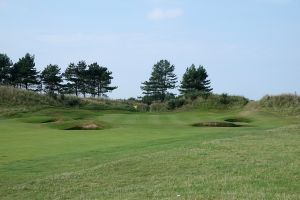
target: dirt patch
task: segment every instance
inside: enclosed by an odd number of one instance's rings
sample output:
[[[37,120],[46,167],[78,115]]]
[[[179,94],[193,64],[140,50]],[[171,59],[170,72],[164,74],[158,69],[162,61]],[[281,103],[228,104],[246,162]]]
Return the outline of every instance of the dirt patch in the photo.
[[[198,127],[241,127],[242,125],[234,123],[228,122],[201,122],[197,123],[191,125],[193,126]]]

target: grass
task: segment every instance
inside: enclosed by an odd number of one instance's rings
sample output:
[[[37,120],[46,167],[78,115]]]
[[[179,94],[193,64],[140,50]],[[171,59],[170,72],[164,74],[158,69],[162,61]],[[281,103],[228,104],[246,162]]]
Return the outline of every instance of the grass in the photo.
[[[266,112],[248,110],[236,111],[220,111],[198,110],[186,112],[152,113],[142,113],[119,111],[96,111],[77,109],[57,108],[50,108],[39,111],[24,113],[13,118],[1,118],[0,123],[0,199],[299,199],[300,193],[300,164],[299,157],[300,133],[299,116],[285,117]],[[194,127],[190,125],[202,121],[223,121],[227,119],[249,122],[249,126],[239,127]],[[79,124],[87,121],[104,125],[103,130],[63,130],[66,124]]]

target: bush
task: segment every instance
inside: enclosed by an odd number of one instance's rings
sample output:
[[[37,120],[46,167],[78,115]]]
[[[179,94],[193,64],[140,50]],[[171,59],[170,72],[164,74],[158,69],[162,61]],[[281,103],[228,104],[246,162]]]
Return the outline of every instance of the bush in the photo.
[[[249,101],[247,98],[240,96],[232,96],[225,94],[218,95],[216,94],[212,94],[207,97],[208,98],[200,97],[199,97],[195,100],[191,102],[191,106],[205,109],[225,109],[240,108],[246,105]]]
[[[82,105],[81,104],[81,100],[77,97],[68,96],[64,96],[62,100],[63,101],[65,106],[73,107],[78,106]]]
[[[172,99],[167,102],[168,108],[170,110],[174,110],[174,109],[182,107],[186,102],[184,99],[178,98],[180,99]]]
[[[145,112],[149,111],[149,105],[148,104],[140,103],[136,103],[134,106],[134,107],[136,110],[137,111],[141,112]]]
[[[204,99],[207,99],[211,94],[210,92],[196,91],[192,92],[190,92],[186,94],[185,93],[185,98],[192,100],[192,101],[195,100],[200,97]]]
[[[223,93],[222,95],[221,93],[220,99],[219,99],[221,104],[225,104],[225,105],[230,103],[230,100],[227,93]]]
[[[168,110],[168,107],[167,103],[163,102],[155,102],[151,104],[150,107],[150,112],[164,112]]]

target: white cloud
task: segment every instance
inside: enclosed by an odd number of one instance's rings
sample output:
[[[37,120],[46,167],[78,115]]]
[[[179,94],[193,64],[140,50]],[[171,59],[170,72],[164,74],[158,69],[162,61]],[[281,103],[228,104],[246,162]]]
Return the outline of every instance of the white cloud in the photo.
[[[183,15],[184,13],[184,11],[183,10],[179,8],[169,9],[162,9],[158,8],[153,10],[148,14],[148,18],[152,20],[158,20],[173,19],[177,18]]]

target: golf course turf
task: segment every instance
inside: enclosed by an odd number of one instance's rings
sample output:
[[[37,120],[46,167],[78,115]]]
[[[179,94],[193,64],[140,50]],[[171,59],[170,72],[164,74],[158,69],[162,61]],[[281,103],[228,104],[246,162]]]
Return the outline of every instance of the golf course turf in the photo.
[[[232,111],[227,110],[219,111],[196,109],[192,111],[187,111],[159,113],[148,113],[113,111],[94,111],[79,109],[55,108],[49,108],[35,112],[31,112],[8,118],[2,117],[0,123],[0,199],[299,199],[300,193],[300,118],[296,116],[286,117],[266,112],[246,110]],[[219,127],[193,126],[193,124],[210,122],[231,123],[244,125],[233,127]]]

